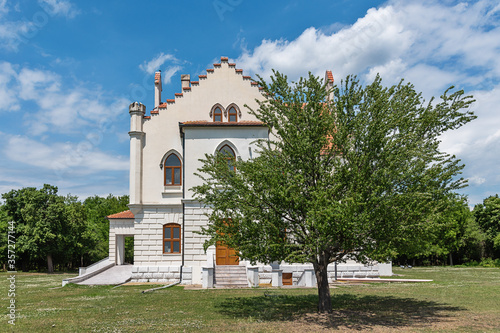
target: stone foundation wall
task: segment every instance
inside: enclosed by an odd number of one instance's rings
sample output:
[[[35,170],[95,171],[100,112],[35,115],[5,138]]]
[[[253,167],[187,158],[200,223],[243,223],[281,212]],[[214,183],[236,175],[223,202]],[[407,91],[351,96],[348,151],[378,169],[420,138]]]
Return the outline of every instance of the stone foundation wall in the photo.
[[[364,265],[354,262],[342,263],[337,266],[337,278],[373,278],[381,276],[379,270],[381,265],[389,265],[387,264]],[[301,264],[295,265],[283,264],[278,268],[284,273],[292,273],[292,283],[296,286],[306,286],[305,275],[305,270],[313,270],[313,264]],[[272,267],[269,265],[263,265],[258,267],[259,284],[271,284],[272,276]],[[328,266],[328,279],[331,284],[335,281],[335,267],[333,263]]]

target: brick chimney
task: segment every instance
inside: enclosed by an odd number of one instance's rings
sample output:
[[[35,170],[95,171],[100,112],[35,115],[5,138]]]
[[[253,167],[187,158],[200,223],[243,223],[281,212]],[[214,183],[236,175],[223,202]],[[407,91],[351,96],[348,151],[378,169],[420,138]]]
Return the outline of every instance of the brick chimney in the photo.
[[[155,100],[154,107],[156,110],[161,103],[162,82],[161,75],[161,70],[160,70],[155,73]]]
[[[334,80],[332,72],[332,71],[327,70],[325,74],[325,79],[326,89],[328,90],[333,90]],[[333,100],[333,91],[331,91],[328,96],[329,101],[330,100]]]
[[[188,74],[182,74],[181,77],[181,87],[183,91],[185,87],[190,87],[190,75]]]

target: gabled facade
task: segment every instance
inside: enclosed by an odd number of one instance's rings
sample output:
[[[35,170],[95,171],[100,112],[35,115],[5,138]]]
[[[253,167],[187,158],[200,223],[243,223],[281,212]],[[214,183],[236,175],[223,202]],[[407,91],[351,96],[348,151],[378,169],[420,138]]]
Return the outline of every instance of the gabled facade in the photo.
[[[206,237],[197,233],[208,223],[203,206],[193,198],[192,186],[201,185],[201,179],[194,174],[201,165],[199,159],[222,150],[240,159],[246,160],[257,155],[254,140],[268,138],[268,129],[244,108],[245,104],[253,108],[258,108],[256,100],[263,99],[261,88],[225,57],[193,81],[189,75],[181,75],[181,89],[173,99],[162,100],[162,87],[161,72],[156,72],[154,81],[155,103],[153,110],[147,115],[144,104],[135,102],[130,105],[130,211],[109,216],[110,224],[110,260],[119,265],[124,263],[124,236],[134,236],[134,263],[132,281],[170,283],[180,281],[184,284],[202,284],[206,287],[213,286],[218,266],[239,266],[246,276],[247,285],[256,285],[264,283],[306,285],[314,286],[315,280],[311,265],[278,264],[271,266],[262,265],[254,266],[233,256],[231,250],[222,246],[209,248],[207,252],[202,249]],[[340,273],[365,277],[388,273],[378,271],[388,268],[382,265],[368,266],[352,263],[337,267]],[[333,85],[332,72],[327,71],[325,80]]]

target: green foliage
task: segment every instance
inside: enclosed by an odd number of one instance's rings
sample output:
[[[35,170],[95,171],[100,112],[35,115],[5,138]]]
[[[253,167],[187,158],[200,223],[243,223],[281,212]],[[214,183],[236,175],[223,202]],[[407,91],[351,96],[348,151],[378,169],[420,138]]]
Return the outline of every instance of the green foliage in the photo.
[[[461,265],[458,266],[461,267],[480,267],[493,268],[495,267],[500,268],[500,259],[484,258],[480,260],[482,261],[469,261]]]
[[[220,240],[237,249],[241,257],[252,261],[269,262],[277,260],[313,263],[319,282],[329,263],[353,258],[362,261],[372,259],[385,260],[428,236],[430,217],[438,217],[449,212],[449,196],[456,190],[466,185],[463,179],[457,177],[463,167],[455,157],[439,151],[439,136],[444,132],[458,128],[476,117],[468,109],[473,99],[459,91],[446,90],[439,103],[432,100],[426,104],[411,84],[399,84],[386,89],[378,76],[370,86],[362,87],[354,77],[348,77],[330,93],[320,79],[311,75],[290,86],[285,75],[276,72],[270,83],[259,82],[268,98],[259,103],[259,110],[249,110],[270,129],[270,139],[257,141],[259,156],[247,161],[234,160],[237,172],[229,171],[223,155],[206,155],[198,175],[204,179],[204,185],[193,188],[199,199],[211,208],[210,225],[203,232],[211,237],[206,246]]]
[[[88,249],[86,253],[88,257],[88,262],[85,263],[86,265],[104,258],[109,254],[109,222],[106,217],[106,216],[123,211],[128,209],[129,197],[126,195],[117,197],[110,194],[106,198],[97,196],[89,197],[84,200],[83,204],[85,208],[88,227],[88,229],[95,244],[95,246]]]
[[[485,234],[485,246],[486,256],[490,256],[496,258],[500,258],[500,199],[498,194],[484,199],[483,204],[477,204],[474,208],[474,214],[479,225]]]
[[[452,258],[454,254],[461,252],[464,256],[467,249],[469,251],[468,255],[475,255],[471,252],[477,246],[480,241],[480,234],[477,233],[478,229],[473,215],[468,206],[467,198],[453,195],[441,203],[447,208],[442,211],[429,215],[425,233],[428,237],[422,237],[400,251],[398,255],[407,259],[436,257],[437,258],[443,258],[445,262],[448,257]]]
[[[116,197],[110,195],[106,198],[95,197],[89,198],[82,203],[76,196],[69,195],[65,197],[58,195],[57,187],[45,184],[43,188],[39,189],[29,187],[10,191],[2,195],[4,203],[0,208],[0,253],[5,253],[0,262],[5,265],[7,254],[7,227],[9,221],[13,221],[15,226],[16,246],[16,265],[23,270],[44,270],[44,266],[51,272],[54,266],[64,269],[69,269],[81,266],[85,266],[102,259],[108,255],[108,241],[109,223],[105,216],[127,209],[128,196]]]
[[[61,253],[66,244],[66,241],[63,236],[65,207],[64,204],[64,199],[57,195],[57,187],[52,186],[45,184],[43,188],[39,190],[35,188],[24,188],[20,190],[13,190],[7,193],[2,196],[5,201],[5,208],[7,213],[14,220],[16,227],[16,248],[18,255],[26,260],[38,262],[46,260],[49,272],[53,272],[53,267],[52,256]]]

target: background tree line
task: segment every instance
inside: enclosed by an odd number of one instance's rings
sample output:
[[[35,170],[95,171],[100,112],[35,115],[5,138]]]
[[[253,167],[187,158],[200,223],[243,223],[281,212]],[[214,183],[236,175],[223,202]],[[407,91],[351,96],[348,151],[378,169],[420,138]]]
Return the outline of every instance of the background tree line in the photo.
[[[106,197],[93,196],[81,201],[75,196],[70,195],[64,196],[59,195],[57,187],[45,184],[41,189],[30,187],[10,191],[1,195],[3,200],[0,207],[0,267],[5,268],[7,261],[7,233],[9,221],[14,221],[16,229],[16,261],[17,269],[25,271],[60,271],[73,270],[81,266],[87,266],[108,256],[109,246],[109,223],[106,216],[126,210],[129,199],[127,195],[121,196],[110,195]],[[445,216],[436,217],[430,227],[432,237],[408,244],[406,251],[399,253],[393,263],[400,265],[471,264],[480,263],[500,266],[500,199],[498,195],[487,197],[471,211],[464,197],[450,197],[450,205],[454,208]],[[126,239],[126,262],[133,262],[133,239]]]
[[[93,196],[81,201],[75,196],[70,195],[64,196],[59,195],[57,187],[45,184],[41,189],[28,187],[2,194],[2,201],[0,208],[0,267],[5,268],[7,261],[7,234],[9,221],[15,222],[15,233],[16,269],[26,271],[34,270],[52,272],[56,270],[61,271],[72,270],[82,266],[87,266],[108,256],[109,240],[109,223],[106,216],[128,209],[129,198],[127,195],[121,196],[110,195],[106,197]],[[134,243],[128,242],[127,246],[130,254]]]
[[[401,265],[423,265],[456,264],[494,266],[500,267],[500,198],[497,194],[484,199],[482,203],[476,204],[473,210],[470,210],[465,197],[451,197],[449,203],[451,207],[447,214],[437,217],[429,217],[433,222],[428,225],[431,237],[414,242],[408,245],[406,251],[401,253],[395,258],[394,263]]]

